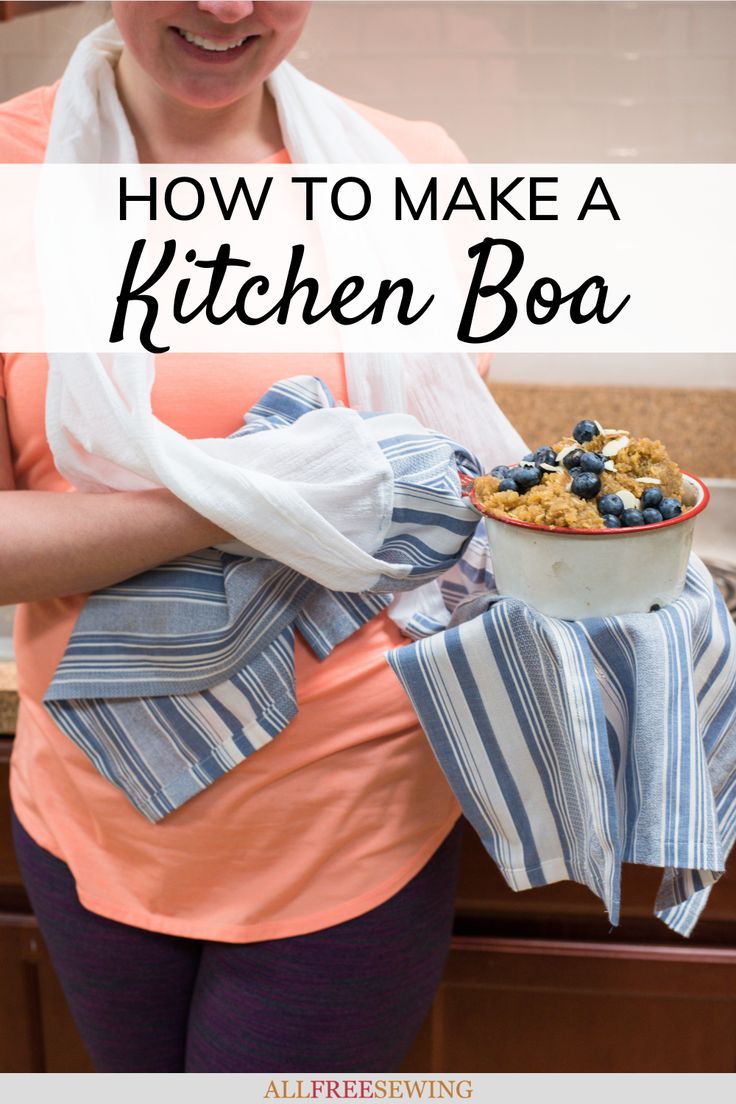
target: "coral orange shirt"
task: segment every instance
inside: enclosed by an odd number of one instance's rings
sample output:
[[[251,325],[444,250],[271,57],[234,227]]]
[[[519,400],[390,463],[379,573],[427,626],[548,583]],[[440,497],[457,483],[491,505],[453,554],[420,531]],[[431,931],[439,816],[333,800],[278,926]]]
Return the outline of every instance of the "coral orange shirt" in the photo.
[[[300,935],[355,917],[390,898],[422,867],[459,818],[460,808],[403,691],[384,658],[384,651],[405,641],[385,613],[372,620],[320,663],[298,638],[296,643],[297,717],[277,738],[160,823],[151,825],[55,725],[40,705],[85,596],[30,602],[17,608],[15,645],[21,706],[11,761],[11,798],[20,821],[35,840],[71,867],[82,904],[98,914],[143,928],[194,938],[238,942]],[[188,437],[227,436],[242,423],[242,414],[275,380],[303,372],[321,376],[339,400],[348,401],[341,355],[167,355],[158,358],[152,405],[157,416]],[[45,436],[44,413],[47,361],[43,354],[4,354],[1,376],[9,423],[16,489],[64,490],[69,487],[55,469]],[[42,161],[56,86],[36,90],[0,106],[0,161]],[[440,128],[428,123],[412,123],[353,104],[413,161],[461,161],[463,155]],[[289,160],[285,151],[270,160]]]

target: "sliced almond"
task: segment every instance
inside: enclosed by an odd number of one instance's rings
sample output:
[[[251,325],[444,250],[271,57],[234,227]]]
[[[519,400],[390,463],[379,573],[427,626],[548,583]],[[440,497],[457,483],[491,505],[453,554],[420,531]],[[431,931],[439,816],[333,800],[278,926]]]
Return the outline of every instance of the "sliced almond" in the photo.
[[[604,470],[611,472],[616,472],[616,468],[612,460],[609,459],[604,462]]]
[[[596,420],[593,420],[593,424],[597,427],[598,433],[598,435],[602,435],[604,432],[603,428],[601,424],[601,423]]]
[[[657,485],[661,485],[661,480],[653,477],[634,477],[636,482]]]
[[[556,456],[556,461],[558,466],[561,465],[562,461],[566,456],[580,447],[578,444],[574,444],[572,445],[566,446],[559,451]]]
[[[618,436],[629,435],[629,431],[622,429],[601,429],[601,435],[605,437],[611,437]]]
[[[603,447],[601,451],[604,456],[609,457],[615,456],[618,452],[630,443],[630,438],[627,436],[620,436],[606,443]]]
[[[550,472],[555,472],[561,469],[556,466],[543,463],[539,465],[543,470]]]
[[[639,505],[639,501],[631,492],[626,489],[622,489],[615,492],[624,504],[624,509],[638,509]]]

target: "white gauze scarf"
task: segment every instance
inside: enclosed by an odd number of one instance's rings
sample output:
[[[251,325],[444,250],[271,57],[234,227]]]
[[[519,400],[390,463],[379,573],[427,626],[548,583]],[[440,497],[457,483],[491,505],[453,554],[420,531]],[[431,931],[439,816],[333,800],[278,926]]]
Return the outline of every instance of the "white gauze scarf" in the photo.
[[[400,579],[408,570],[373,558],[391,515],[393,475],[374,438],[371,419],[363,421],[355,410],[394,412],[443,433],[475,452],[486,468],[518,458],[527,448],[488,392],[468,354],[421,355],[345,354],[349,408],[315,411],[285,429],[243,438],[189,440],[160,421],[150,409],[155,366],[152,355],[141,354],[50,354],[46,412],[47,435],[58,471],[74,486],[85,491],[124,490],[163,486],[234,536],[236,542],[219,547],[275,558],[332,589],[355,592],[370,588],[383,573]],[[56,96],[45,160],[50,163],[138,163],[134,139],[116,92],[114,67],[123,45],[114,21],[100,27],[79,43],[66,69]],[[271,75],[267,84],[276,102],[284,143],[293,162],[406,162],[398,150],[378,131],[332,93],[307,79],[285,61]],[[441,599],[435,582],[401,597],[391,610],[395,620],[404,624],[416,609],[440,615]]]

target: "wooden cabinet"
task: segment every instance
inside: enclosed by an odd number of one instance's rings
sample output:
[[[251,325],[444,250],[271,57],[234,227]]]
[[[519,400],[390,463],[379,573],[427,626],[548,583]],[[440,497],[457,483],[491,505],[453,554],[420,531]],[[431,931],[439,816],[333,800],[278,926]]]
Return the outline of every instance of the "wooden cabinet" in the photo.
[[[76,1029],[34,918],[29,915],[0,913],[0,975],[3,981],[0,997],[0,1072],[92,1072],[93,1068]]]
[[[9,792],[9,763],[12,740],[0,736],[0,910],[7,912],[17,912],[26,913],[30,910],[19,869],[16,862],[12,839]]]
[[[30,960],[32,954],[31,935],[34,925],[33,918],[0,913],[0,975],[2,979],[2,996],[0,1000],[0,1071],[5,1072],[37,1072],[43,1070],[43,1050],[41,1037],[37,978]]]
[[[11,739],[0,737],[0,979],[0,1072],[92,1072],[92,1066],[75,1026],[24,890],[12,843],[8,781]]]
[[[420,1042],[423,1070],[442,1072],[731,1072],[736,1069],[736,950],[577,942],[546,940],[461,938],[454,939],[442,985]]]

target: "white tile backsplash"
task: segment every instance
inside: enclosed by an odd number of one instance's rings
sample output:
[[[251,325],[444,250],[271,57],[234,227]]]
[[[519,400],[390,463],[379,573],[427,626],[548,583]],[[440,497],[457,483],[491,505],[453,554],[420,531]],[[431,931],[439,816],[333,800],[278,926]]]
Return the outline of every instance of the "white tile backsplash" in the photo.
[[[537,161],[560,153],[559,160],[733,160],[736,107],[736,3],[731,0],[638,0],[537,0],[469,0],[317,0],[293,59],[313,78],[346,95],[410,117],[432,117],[447,127],[473,160]],[[5,98],[58,77],[77,37],[107,15],[108,5],[91,1],[17,18],[0,26],[0,95]]]
[[[683,3],[641,3],[619,2],[612,7],[610,23],[610,45],[613,51],[632,51],[649,54],[685,54],[689,47],[689,9],[694,5]]]
[[[699,0],[688,2],[556,2],[492,2],[386,3],[316,2],[302,41],[310,75],[353,98],[365,98],[392,112],[425,117],[430,113],[448,128],[474,161],[591,160],[696,161],[707,151],[708,160],[732,160],[736,91],[736,3]],[[437,19],[427,18],[427,8],[440,13],[440,49],[436,49]],[[480,71],[480,95],[474,92]]]
[[[328,58],[335,55],[366,56],[379,57],[396,54],[408,57],[415,56],[437,55],[445,51],[443,9],[445,4],[434,2],[388,3],[376,0],[369,3],[351,2],[348,12],[328,14],[325,22],[322,12],[311,11],[310,21],[314,20],[307,36],[310,50],[317,56]],[[346,6],[330,4],[336,8]],[[315,32],[319,22],[319,34]]]
[[[444,31],[444,48],[453,54],[465,55],[479,52],[486,56],[490,54],[517,54],[525,47],[527,40],[527,29],[532,13],[532,5],[524,3],[493,3],[493,10],[490,14],[483,2],[466,3],[440,4],[443,9]]]
[[[625,387],[675,387],[711,389],[736,389],[736,356],[722,354],[650,354],[642,355],[618,354],[511,354],[496,353],[491,360],[490,378],[509,383],[538,384],[563,383],[567,385],[592,386],[610,384]]]
[[[544,50],[563,51],[569,54],[588,53],[602,54],[610,50],[610,31],[612,3],[554,3],[531,4],[528,25],[528,47],[533,50]]]
[[[689,17],[689,44],[691,51],[697,54],[736,56],[736,5],[729,2],[709,2],[709,0],[698,0],[687,5]]]

